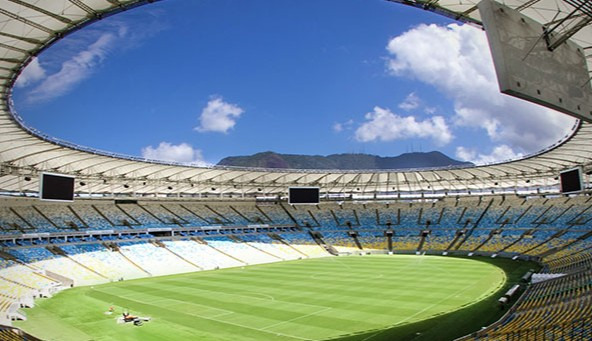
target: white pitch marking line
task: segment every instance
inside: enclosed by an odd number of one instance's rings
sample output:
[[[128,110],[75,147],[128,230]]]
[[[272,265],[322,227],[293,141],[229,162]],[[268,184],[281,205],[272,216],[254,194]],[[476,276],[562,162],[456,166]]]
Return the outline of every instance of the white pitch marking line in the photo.
[[[283,321],[261,328],[261,330],[263,330],[271,328],[300,319],[318,314],[329,310],[333,308],[328,307],[312,313],[311,313],[297,317],[287,320]]]
[[[247,295],[248,297],[250,296],[254,296],[251,298],[261,298],[256,296],[262,296],[267,298],[272,301],[275,301],[275,298],[272,296],[267,294],[254,292],[245,291],[241,293],[243,293]]]
[[[236,323],[227,321],[219,320],[215,318],[209,317],[201,317],[205,319],[216,321],[221,323],[228,324],[240,327],[258,331],[274,335],[279,335],[287,337],[301,340],[312,341],[313,339],[306,338],[282,333],[275,332],[264,330],[260,328],[257,328]]]
[[[209,317],[212,319],[216,319],[214,318],[230,315],[235,313],[231,311],[227,311],[223,313],[222,313],[212,316]]]

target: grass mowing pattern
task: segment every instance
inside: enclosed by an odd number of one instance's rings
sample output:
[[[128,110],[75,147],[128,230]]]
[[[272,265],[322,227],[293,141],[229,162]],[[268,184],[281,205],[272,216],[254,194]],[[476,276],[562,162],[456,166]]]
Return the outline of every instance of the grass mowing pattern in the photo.
[[[468,259],[430,256],[397,256],[335,257],[285,262],[111,283],[99,286],[74,288],[63,292],[48,300],[37,301],[37,306],[28,312],[28,321],[16,324],[31,334],[50,340],[313,340],[333,339],[347,334],[377,332],[389,327],[405,325],[459,309],[487,297],[502,287],[505,279],[504,271],[490,264]],[[116,324],[114,315],[103,314],[112,304],[118,317],[124,309],[136,315],[150,316],[154,319],[140,327]]]

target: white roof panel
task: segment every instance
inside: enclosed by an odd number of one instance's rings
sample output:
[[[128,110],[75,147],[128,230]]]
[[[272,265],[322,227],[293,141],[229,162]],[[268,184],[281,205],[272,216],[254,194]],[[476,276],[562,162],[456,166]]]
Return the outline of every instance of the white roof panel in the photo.
[[[18,74],[30,60],[57,39],[103,16],[152,1],[136,0],[58,0],[44,1],[22,0],[0,0],[0,192],[38,191],[37,174],[46,171],[70,174],[77,177],[77,192],[138,194],[213,193],[285,193],[289,186],[313,185],[322,187],[322,191],[336,193],[391,191],[443,191],[525,186],[529,183],[554,185],[559,171],[581,165],[587,171],[592,170],[592,126],[587,123],[578,124],[564,141],[540,153],[520,160],[478,167],[392,171],[348,171],[255,169],[224,167],[197,167],[146,160],[135,157],[127,157],[83,147],[55,139],[23,125],[18,115],[11,111],[10,90]],[[435,11],[477,25],[481,23],[475,6],[477,2],[464,0],[416,1],[390,0]],[[506,6],[521,8],[523,13],[544,24],[564,17],[574,8],[565,1],[537,0],[531,1],[505,1]],[[573,37],[584,47],[592,47],[592,33],[588,25]]]

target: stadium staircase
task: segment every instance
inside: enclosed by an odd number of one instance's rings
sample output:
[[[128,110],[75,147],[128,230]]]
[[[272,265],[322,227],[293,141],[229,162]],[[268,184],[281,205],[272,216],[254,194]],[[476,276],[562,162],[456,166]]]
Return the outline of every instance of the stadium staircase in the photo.
[[[18,228],[18,229],[22,231],[26,230],[35,229],[35,226],[33,225],[15,210],[13,210],[15,209],[11,207],[8,209],[22,221],[28,226],[26,227],[24,227],[17,224],[13,224],[13,226]]]
[[[261,249],[241,239],[237,236],[230,236],[228,237],[238,243],[242,243],[247,246],[248,246],[273,258],[280,260],[285,260],[285,259]]]
[[[9,282],[18,286],[21,286],[28,289],[33,290],[37,290],[37,288],[33,287],[23,283],[21,283],[10,278],[2,276],[0,276],[0,279],[5,280],[3,281]]]
[[[539,256],[543,258],[560,251],[566,249],[567,249],[574,244],[592,237],[592,231],[591,231],[582,236],[579,237],[571,243],[565,244],[560,247],[553,248],[549,250],[538,255]],[[567,231],[568,230],[564,230],[562,234],[566,233]]]
[[[69,205],[67,207],[70,212],[71,213],[83,224],[82,228],[89,228],[89,226],[87,222]]]
[[[103,243],[104,247],[105,246],[113,252],[117,252],[128,262],[133,266],[138,269],[145,273],[149,276],[152,276],[152,274],[140,266],[129,258],[122,252],[121,251],[118,245],[114,243]]]
[[[455,237],[445,251],[447,252],[452,250],[461,239],[463,236],[467,231],[467,225],[470,224],[470,218],[465,224],[464,228],[456,231]]]
[[[297,225],[298,225],[298,223],[296,219],[294,217],[289,211],[283,204],[280,204],[280,206],[283,210],[293,222]]]
[[[60,248],[58,246],[52,245],[54,246],[47,246],[46,249],[52,253],[56,255],[64,257],[70,260],[85,269],[107,280],[109,280],[110,279],[106,276],[83,264],[79,262],[73,258]]]
[[[472,227],[464,234],[464,238],[454,247],[455,250],[459,250],[461,248],[465,241],[469,239],[469,238],[472,234],[475,228],[477,227],[492,205],[494,201],[492,198],[488,203],[485,209],[481,213],[477,219]],[[465,224],[465,228],[468,229],[468,224],[469,226],[471,222],[472,221],[468,220]]]
[[[308,258],[308,255],[295,248],[289,243],[287,242],[282,238],[278,235],[274,233],[268,233],[268,236],[273,239],[278,241],[290,248],[296,252],[300,254],[304,257]]]
[[[501,234],[501,229],[496,229],[491,231],[486,239],[475,248],[476,249],[471,250],[471,252],[476,252],[482,247],[486,244],[495,236]]]
[[[271,224],[273,224],[275,223],[271,217],[258,206],[260,205],[256,205],[255,207],[258,212]]]
[[[35,274],[39,276],[47,279],[51,281],[55,281],[55,278],[45,275],[41,269],[31,264],[22,261],[11,254],[0,250],[0,257],[6,260],[12,261],[19,264],[24,266],[32,270]]]
[[[520,237],[513,242],[505,246],[500,252],[504,252],[505,250],[509,249],[515,245],[520,243],[522,240],[528,236],[532,236],[534,234],[535,230],[536,229],[530,229],[522,234]]]
[[[417,252],[421,252],[424,244],[425,242],[426,236],[429,234],[421,233],[421,237],[420,241],[416,250]]]
[[[359,240],[357,233],[355,234],[354,234],[349,235],[353,238],[356,245],[360,250],[363,250],[363,248]]]
[[[227,225],[232,224],[232,221],[231,221],[213,208],[209,205],[204,205],[204,207],[214,213],[217,217],[214,218],[214,223],[217,224]]]
[[[133,226],[138,226],[142,225],[138,220],[125,210],[120,207],[121,204],[116,203],[115,206],[118,210],[124,214],[127,218],[122,221],[122,224],[130,228],[133,228]]]
[[[246,221],[252,223],[258,224],[262,224],[264,223],[261,219],[260,217],[256,217],[256,219],[254,220],[249,218],[239,211],[234,207],[230,205],[228,207],[236,214]]]
[[[188,224],[189,224],[189,222],[162,204],[160,204],[160,207],[167,212],[172,216],[171,222],[182,227],[183,225]]]
[[[95,206],[97,205],[91,205],[95,212],[108,222],[111,226],[115,226],[116,224],[112,221]]]
[[[184,210],[188,212],[193,216],[206,223],[210,224],[212,222],[210,222],[206,219],[195,212],[185,205],[180,203],[179,206],[180,207],[184,209]],[[166,210],[174,214],[171,210],[168,209]],[[189,223],[188,220],[187,223]],[[177,216],[176,213],[175,215]],[[184,218],[183,220],[185,220]]]
[[[325,243],[320,232],[314,231],[309,231],[309,234],[318,245],[329,253],[333,255],[338,255],[339,253],[334,247]]]
[[[6,260],[8,260],[16,262],[20,262],[16,257],[11,254],[4,251],[0,250],[0,257]]]
[[[38,214],[51,224],[54,228],[59,228],[59,226],[54,222],[38,208],[34,205],[32,205],[31,208]]]
[[[385,237],[387,237],[387,243],[388,251],[391,252],[393,251],[393,247],[392,234],[389,234]]]
[[[0,340],[5,341],[43,341],[26,333],[19,329],[5,326],[0,326]]]
[[[418,247],[416,251],[421,252],[423,248],[426,238],[431,232],[430,229],[431,222],[432,221],[428,220],[425,222],[425,226],[424,231],[430,231],[427,233],[421,233],[421,238]],[[422,218],[423,212],[423,208],[421,208],[419,214],[418,223],[420,223]],[[440,221],[443,210],[443,208],[440,212],[440,217],[439,215],[438,221]]]
[[[162,219],[153,213],[143,206],[138,204],[137,206],[142,210],[157,221],[163,224],[164,224],[168,223],[166,222]]]
[[[552,235],[552,236],[545,240],[537,244],[524,252],[525,254],[529,254],[533,251],[537,249],[539,247],[545,245],[555,238],[558,238],[567,233],[567,230],[562,230]],[[555,248],[548,250],[542,254],[547,254],[544,256],[547,256],[557,251],[559,251]]]
[[[164,248],[166,248],[166,246],[162,241],[158,240],[154,239],[156,240],[150,240],[149,242],[153,245],[157,247]]]
[[[248,263],[244,262],[244,261],[218,249],[207,243],[207,242],[200,238],[194,237],[191,238],[191,239],[196,242],[200,244],[205,245],[209,247],[213,250],[226,256],[234,260],[235,260],[244,265],[248,265]]]
[[[162,248],[180,259],[185,262],[198,269],[199,270],[204,270],[204,268],[190,261],[177,253],[170,249],[162,242],[158,240],[151,241],[151,243],[157,247],[158,247]]]

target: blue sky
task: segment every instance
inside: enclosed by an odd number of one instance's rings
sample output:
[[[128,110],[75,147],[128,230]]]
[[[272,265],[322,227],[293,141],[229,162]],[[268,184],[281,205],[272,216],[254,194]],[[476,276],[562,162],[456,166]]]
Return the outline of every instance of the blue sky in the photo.
[[[498,161],[538,151],[562,138],[573,124],[573,120],[561,114],[499,94],[484,33],[480,29],[459,24],[436,14],[380,0],[332,0],[297,2],[282,0],[209,0],[199,1],[165,0],[107,18],[67,37],[43,53],[26,68],[17,82],[13,96],[17,110],[28,124],[50,135],[86,146],[131,155],[197,164],[215,163],[225,156],[250,154],[265,151],[318,155],[355,152],[392,156],[406,152],[439,150],[452,157],[479,163]]]

